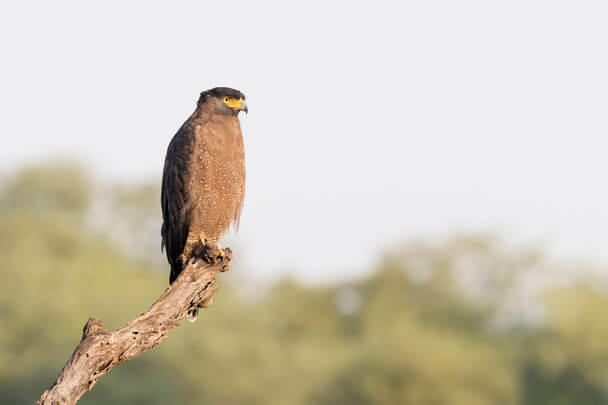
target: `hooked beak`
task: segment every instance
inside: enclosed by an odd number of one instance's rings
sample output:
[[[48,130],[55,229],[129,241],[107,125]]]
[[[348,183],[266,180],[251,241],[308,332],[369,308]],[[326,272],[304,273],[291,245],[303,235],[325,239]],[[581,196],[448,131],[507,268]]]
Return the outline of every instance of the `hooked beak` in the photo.
[[[246,102],[244,102],[239,106],[238,111],[244,111],[247,115],[248,113],[248,107]]]

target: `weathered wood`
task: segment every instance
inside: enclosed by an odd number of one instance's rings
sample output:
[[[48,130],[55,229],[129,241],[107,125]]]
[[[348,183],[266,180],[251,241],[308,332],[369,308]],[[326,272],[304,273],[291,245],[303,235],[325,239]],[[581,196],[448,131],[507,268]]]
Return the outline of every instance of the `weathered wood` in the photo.
[[[84,326],[82,339],[51,388],[45,391],[36,403],[42,405],[73,405],[88,391],[92,389],[100,377],[107,373],[114,367],[131,359],[161,343],[174,328],[185,318],[195,316],[200,307],[207,307],[211,305],[214,292],[217,288],[214,283],[218,272],[223,272],[229,270],[231,251],[226,248],[224,257],[215,256],[209,265],[208,261],[194,259],[189,262],[176,281],[168,287],[153,305],[148,310],[122,328],[111,332],[103,329],[101,321],[90,318]]]

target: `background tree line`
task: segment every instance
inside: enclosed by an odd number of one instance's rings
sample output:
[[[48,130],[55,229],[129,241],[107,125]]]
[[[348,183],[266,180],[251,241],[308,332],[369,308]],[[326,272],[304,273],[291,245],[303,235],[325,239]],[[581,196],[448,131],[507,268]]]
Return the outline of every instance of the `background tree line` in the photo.
[[[202,312],[197,323],[181,325],[161,346],[113,370],[82,398],[82,404],[448,404],[452,405],[539,404],[608,404],[608,292],[603,274],[590,266],[556,263],[534,247],[515,247],[492,235],[456,235],[438,243],[412,241],[394,250],[380,253],[379,265],[364,278],[325,285],[304,285],[288,278],[242,291],[242,280],[248,274],[246,262],[234,266],[232,272],[222,277],[213,307]],[[23,169],[3,177],[0,194],[0,404],[33,403],[52,382],[80,338],[80,330],[89,315],[102,320],[107,328],[117,328],[147,308],[165,287],[169,276],[159,250],[158,186],[154,184],[106,185],[96,183],[80,166],[68,163],[55,163]]]

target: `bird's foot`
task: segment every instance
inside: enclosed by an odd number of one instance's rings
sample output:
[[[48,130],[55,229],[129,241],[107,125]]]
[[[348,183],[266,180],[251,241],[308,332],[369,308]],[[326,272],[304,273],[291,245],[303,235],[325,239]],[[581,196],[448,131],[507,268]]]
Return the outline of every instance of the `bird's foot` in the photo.
[[[212,242],[208,240],[202,231],[199,235],[199,239],[202,245],[201,254],[202,258],[209,264],[214,264],[222,262],[226,256],[226,251],[220,247],[217,242]],[[228,251],[231,249],[227,249]]]
[[[211,265],[222,264],[221,272],[229,270],[229,265],[232,258],[232,251],[228,248],[223,249],[215,242],[210,242],[208,240],[206,244],[201,244],[195,248],[192,253],[192,257],[200,259]]]
[[[202,258],[208,263],[212,265],[225,262],[228,264],[232,256],[232,252],[229,248],[223,249],[216,243],[207,243],[204,247],[202,254]]]

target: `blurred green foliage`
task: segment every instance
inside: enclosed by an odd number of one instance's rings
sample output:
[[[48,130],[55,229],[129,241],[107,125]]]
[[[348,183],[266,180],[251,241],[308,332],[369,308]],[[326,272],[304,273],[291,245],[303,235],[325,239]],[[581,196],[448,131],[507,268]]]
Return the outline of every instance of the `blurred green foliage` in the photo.
[[[477,405],[504,404],[608,404],[608,293],[603,283],[589,279],[556,287],[540,286],[532,299],[522,296],[523,287],[532,275],[550,277],[552,264],[534,249],[515,249],[490,236],[460,236],[432,246],[414,241],[392,252],[366,278],[323,286],[307,286],[285,279],[268,288],[256,288],[256,294],[239,294],[238,276],[223,281],[212,308],[202,311],[196,324],[183,324],[160,346],[113,370],[82,398],[81,404],[424,404]],[[100,187],[78,165],[58,164],[27,168],[7,178],[0,189],[0,404],[33,403],[54,380],[80,338],[80,331],[89,315],[103,320],[106,327],[115,329],[145,310],[166,287],[166,265],[130,254],[135,247],[119,248],[132,232],[146,249],[152,249],[145,232],[136,229],[139,222],[152,229],[158,224],[157,186],[143,185]],[[121,232],[110,235],[97,219],[106,218],[105,224],[122,224]],[[107,197],[104,213],[99,211],[100,193]]]

